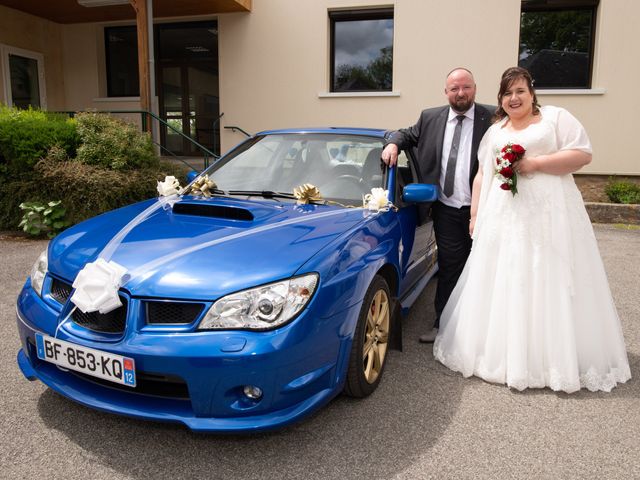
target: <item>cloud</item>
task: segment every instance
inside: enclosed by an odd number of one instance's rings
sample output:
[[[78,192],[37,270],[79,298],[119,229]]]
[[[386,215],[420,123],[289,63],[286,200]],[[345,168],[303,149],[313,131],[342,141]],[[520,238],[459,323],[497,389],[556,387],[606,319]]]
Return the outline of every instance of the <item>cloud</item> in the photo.
[[[393,45],[393,20],[389,19],[383,20],[369,20],[338,22],[335,23],[335,65],[338,66],[343,64],[365,66],[369,64],[372,60],[378,57],[382,48]]]

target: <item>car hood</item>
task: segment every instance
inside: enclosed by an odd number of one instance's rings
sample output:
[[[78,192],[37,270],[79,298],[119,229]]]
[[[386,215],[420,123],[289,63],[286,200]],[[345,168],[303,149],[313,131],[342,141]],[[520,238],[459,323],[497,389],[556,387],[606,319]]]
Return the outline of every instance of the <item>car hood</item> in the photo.
[[[72,282],[85,264],[103,256],[125,267],[128,273],[123,288],[135,296],[208,300],[232,292],[292,276],[311,257],[323,247],[364,220],[370,213],[361,209],[321,205],[304,205],[266,200],[256,201],[215,197],[210,199],[187,197],[159,207],[158,199],[144,202],[101,215],[65,231],[52,241],[49,250],[49,271]]]

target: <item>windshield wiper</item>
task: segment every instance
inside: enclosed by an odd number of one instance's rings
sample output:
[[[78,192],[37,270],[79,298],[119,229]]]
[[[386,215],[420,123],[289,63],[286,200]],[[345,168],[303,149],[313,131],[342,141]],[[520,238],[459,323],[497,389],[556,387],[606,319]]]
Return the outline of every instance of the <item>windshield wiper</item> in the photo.
[[[217,188],[213,189],[208,190],[210,196],[216,195],[217,196],[229,196],[229,193]],[[182,195],[194,195],[193,191],[190,189],[182,193]],[[196,196],[200,195],[201,194],[196,194]]]
[[[239,195],[256,196],[260,196],[264,198],[279,198],[296,199],[293,193],[287,192],[279,192],[267,190],[230,190],[226,192],[229,195]]]

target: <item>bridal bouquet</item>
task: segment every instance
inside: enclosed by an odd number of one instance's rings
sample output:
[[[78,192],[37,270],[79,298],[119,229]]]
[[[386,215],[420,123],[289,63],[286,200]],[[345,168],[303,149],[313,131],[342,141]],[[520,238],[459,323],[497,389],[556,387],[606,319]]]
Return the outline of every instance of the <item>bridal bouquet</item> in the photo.
[[[499,152],[496,159],[497,166],[495,170],[495,175],[501,183],[500,188],[504,190],[509,190],[514,196],[517,192],[517,176],[513,166],[515,162],[523,158],[526,150],[520,145],[511,143],[507,143]]]

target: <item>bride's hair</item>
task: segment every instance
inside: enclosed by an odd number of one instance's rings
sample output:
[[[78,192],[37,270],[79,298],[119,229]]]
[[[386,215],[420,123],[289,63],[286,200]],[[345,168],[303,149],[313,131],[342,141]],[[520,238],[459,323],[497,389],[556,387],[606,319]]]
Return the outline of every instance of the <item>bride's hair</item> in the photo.
[[[524,79],[533,98],[533,104],[532,113],[537,116],[540,112],[540,107],[533,85],[533,80],[528,70],[521,67],[510,67],[503,73],[500,84],[498,95],[498,107],[493,117],[494,123],[499,121],[508,116],[502,107],[502,100],[506,92],[514,82],[520,79]]]

